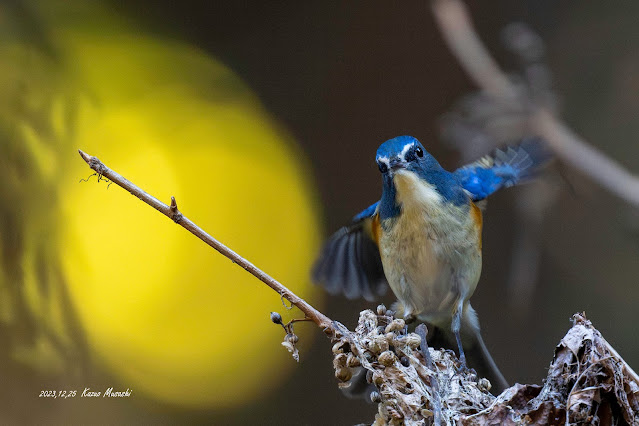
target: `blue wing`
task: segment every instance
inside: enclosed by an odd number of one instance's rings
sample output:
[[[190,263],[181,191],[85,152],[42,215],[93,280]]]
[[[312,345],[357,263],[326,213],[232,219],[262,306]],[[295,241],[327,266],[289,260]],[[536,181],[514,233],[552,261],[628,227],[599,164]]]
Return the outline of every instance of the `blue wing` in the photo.
[[[349,300],[362,297],[369,301],[373,301],[378,297],[384,295],[388,287],[384,274],[378,247],[373,236],[373,222],[376,217],[378,201],[354,217],[351,224],[342,228],[330,237],[324,246],[318,259],[313,267],[312,276],[314,282],[323,286],[331,294],[343,293]]]
[[[497,150],[493,155],[484,157],[477,161],[458,169],[454,173],[460,183],[470,194],[473,201],[478,201],[483,199],[502,188],[515,185],[533,177],[542,165],[550,160],[551,154],[544,142],[536,138],[529,138],[514,146],[508,147],[504,150]]]

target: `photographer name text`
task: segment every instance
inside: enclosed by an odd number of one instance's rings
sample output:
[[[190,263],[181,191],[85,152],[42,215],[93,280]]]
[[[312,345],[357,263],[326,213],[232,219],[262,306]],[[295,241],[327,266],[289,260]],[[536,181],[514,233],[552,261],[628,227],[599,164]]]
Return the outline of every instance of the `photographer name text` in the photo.
[[[112,387],[110,387],[105,390],[97,390],[87,387],[80,392],[77,390],[44,390],[40,391],[39,397],[44,398],[52,398],[56,399],[59,398],[63,399],[80,397],[81,398],[127,398],[131,396],[132,390],[128,388],[125,390],[116,390]]]

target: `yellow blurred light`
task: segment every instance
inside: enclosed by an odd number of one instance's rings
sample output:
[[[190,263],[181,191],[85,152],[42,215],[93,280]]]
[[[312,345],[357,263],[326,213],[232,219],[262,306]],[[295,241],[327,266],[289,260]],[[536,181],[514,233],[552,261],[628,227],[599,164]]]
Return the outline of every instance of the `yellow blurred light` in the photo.
[[[166,203],[174,194],[183,213],[218,238],[306,298],[316,297],[307,275],[319,240],[313,193],[299,156],[287,135],[274,125],[255,97],[234,74],[208,56],[186,45],[127,33],[123,26],[114,26],[117,38],[91,34],[92,28],[61,25],[55,33],[87,94],[78,105],[77,147],[96,157]],[[59,250],[72,299],[94,356],[122,380],[124,386],[170,403],[201,407],[239,405],[277,380],[294,364],[279,343],[284,331],[268,321],[268,311],[283,309],[277,294],[157,212],[114,185],[96,184],[95,176],[86,183],[77,182],[91,173],[74,151],[65,156],[59,190],[61,207]],[[55,13],[49,18],[55,31]]]

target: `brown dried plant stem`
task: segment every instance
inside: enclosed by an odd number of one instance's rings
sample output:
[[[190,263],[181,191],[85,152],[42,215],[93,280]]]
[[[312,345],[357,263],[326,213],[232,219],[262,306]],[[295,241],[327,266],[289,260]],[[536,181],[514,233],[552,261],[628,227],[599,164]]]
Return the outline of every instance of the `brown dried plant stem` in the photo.
[[[528,125],[535,134],[544,138],[562,160],[574,167],[611,192],[635,206],[639,206],[639,177],[627,171],[619,164],[589,144],[581,138],[543,106],[531,104]],[[432,0],[432,6],[435,18],[443,37],[449,48],[471,79],[486,93],[496,99],[505,102],[519,102],[518,98],[522,96],[508,77],[500,68],[481,41],[474,28],[466,6],[462,0]]]
[[[250,262],[211,236],[190,220],[179,211],[174,197],[171,197],[171,206],[163,203],[134,184],[116,172],[108,168],[97,158],[79,150],[79,153],[84,160],[99,176],[103,176],[160,212],[190,232],[204,242],[259,279],[304,313],[306,317],[314,322],[325,331],[333,331],[333,321],[291,291],[279,282],[258,268]]]

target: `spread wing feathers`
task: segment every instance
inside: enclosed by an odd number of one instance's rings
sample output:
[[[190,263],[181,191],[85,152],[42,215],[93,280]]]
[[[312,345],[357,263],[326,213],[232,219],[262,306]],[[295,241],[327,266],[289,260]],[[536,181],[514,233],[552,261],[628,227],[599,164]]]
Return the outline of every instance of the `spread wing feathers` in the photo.
[[[388,287],[383,270],[378,247],[372,236],[372,222],[377,210],[377,202],[353,218],[351,225],[341,228],[327,241],[320,255],[313,268],[312,277],[314,282],[323,286],[329,293],[334,294],[343,293],[349,300],[362,297],[369,301],[373,301],[386,293]]]
[[[503,187],[509,187],[525,181],[533,177],[540,168],[552,158],[549,149],[543,141],[537,138],[527,138],[517,145],[507,147],[503,150],[496,150],[494,154],[482,158],[459,169],[454,172],[460,183],[469,193],[473,201],[482,200]]]

